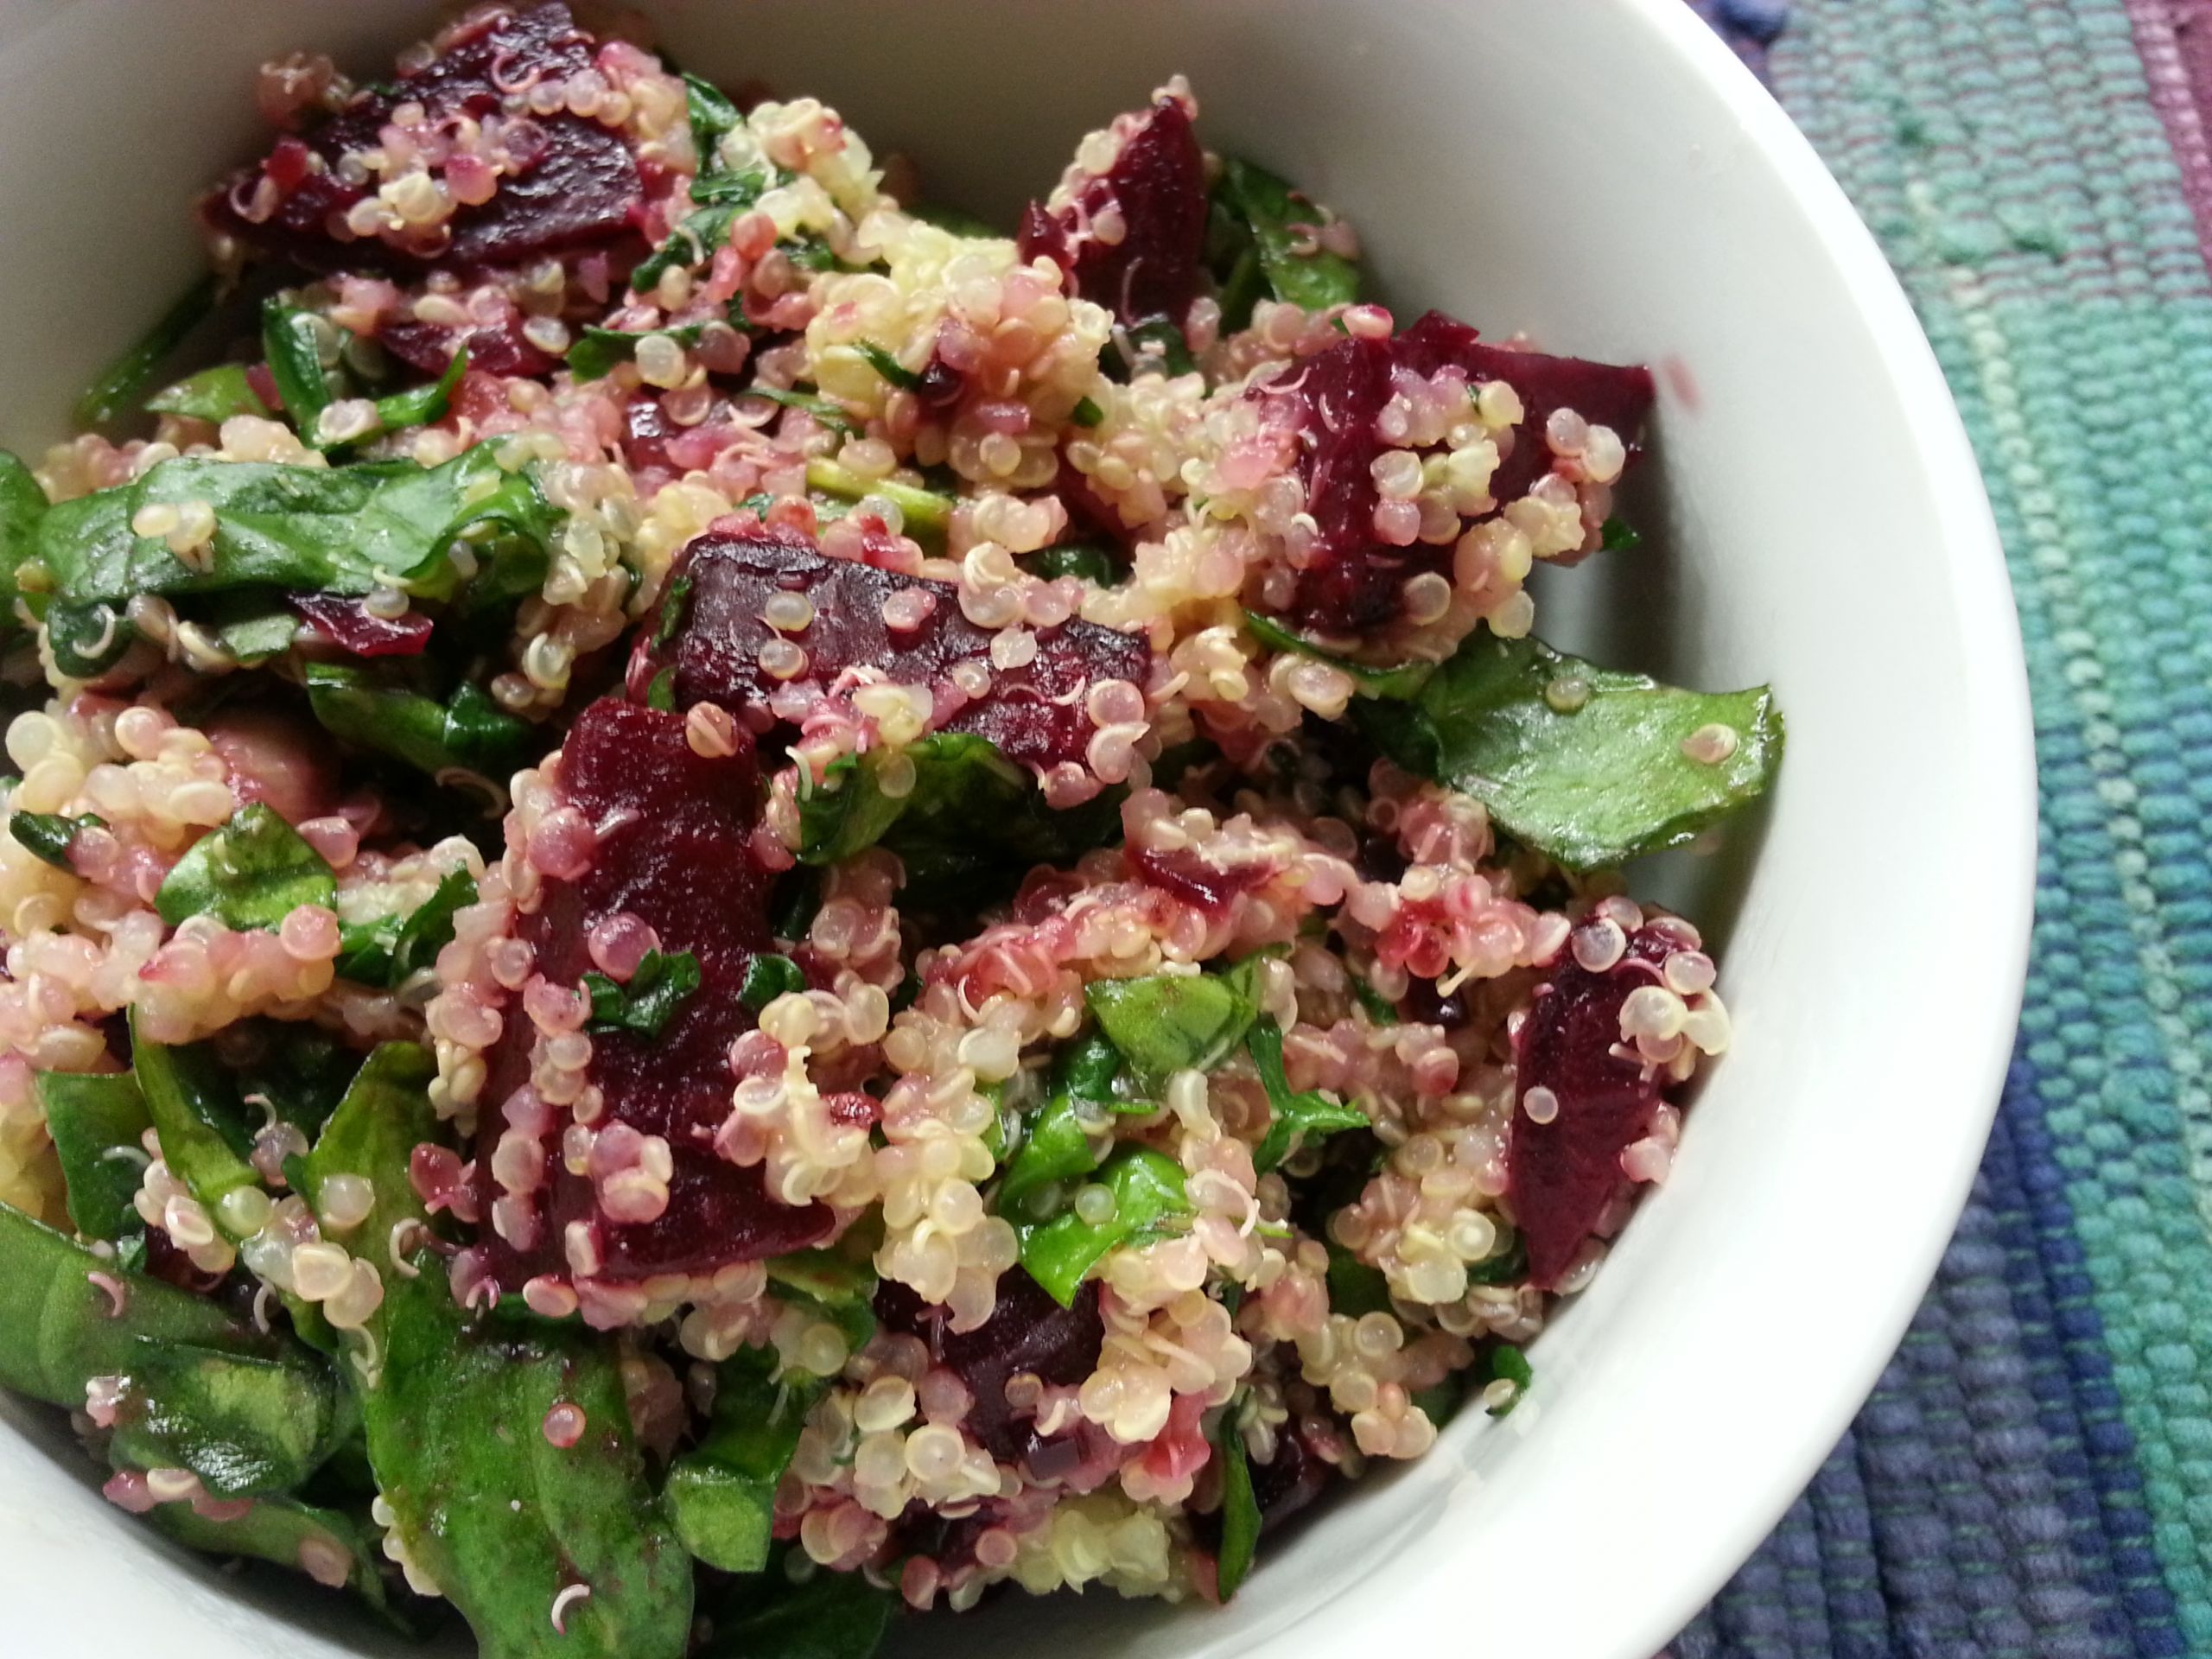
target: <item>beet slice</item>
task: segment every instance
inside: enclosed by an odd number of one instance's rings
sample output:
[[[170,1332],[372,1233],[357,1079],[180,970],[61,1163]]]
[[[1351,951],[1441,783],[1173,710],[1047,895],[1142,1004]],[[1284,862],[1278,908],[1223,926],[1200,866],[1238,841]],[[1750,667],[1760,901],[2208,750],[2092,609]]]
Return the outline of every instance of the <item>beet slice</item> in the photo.
[[[1522,401],[1525,416],[1516,428],[1514,450],[1492,476],[1491,494],[1502,503],[1517,499],[1549,468],[1550,453],[1543,435],[1548,417],[1560,409],[1573,409],[1592,424],[1612,428],[1634,457],[1656,395],[1653,378],[1648,368],[1549,355],[1483,344],[1471,327],[1432,309],[1395,341],[1396,361],[1427,376],[1449,364],[1466,371],[1471,383],[1500,379],[1512,385]]]
[[[529,342],[521,331],[524,318],[518,312],[495,325],[445,326],[424,322],[410,315],[387,314],[378,323],[376,337],[392,356],[433,377],[443,372],[458,350],[467,349],[470,371],[502,376],[538,377],[550,372],[557,360]]]
[[[1647,925],[1631,934],[1620,960],[1603,973],[1592,973],[1564,950],[1541,985],[1513,1041],[1518,1087],[1508,1151],[1508,1195],[1528,1253],[1529,1282],[1539,1289],[1554,1289],[1605,1212],[1632,1185],[1619,1166],[1622,1152],[1649,1132],[1663,1092],[1658,1068],[1644,1065],[1622,1041],[1619,1015],[1628,995],[1640,986],[1661,982],[1661,963],[1681,945],[1667,931]],[[1531,1088],[1549,1089],[1558,1104],[1548,1122],[1535,1122],[1522,1105]]]
[[[411,610],[392,619],[372,614],[362,600],[334,594],[297,594],[289,596],[289,603],[316,632],[351,655],[365,658],[419,655],[427,649],[433,632],[432,618]]]
[[[536,971],[558,985],[575,986],[592,967],[586,937],[601,918],[627,911],[655,928],[665,952],[690,951],[698,961],[702,982],[654,1039],[624,1030],[594,1032],[588,1077],[605,1098],[600,1131],[619,1123],[668,1141],[675,1165],[665,1212],[652,1222],[613,1223],[600,1212],[590,1179],[570,1173],[559,1156],[560,1128],[547,1135],[547,1183],[536,1196],[546,1206],[529,1249],[519,1250],[487,1224],[483,1237],[494,1277],[510,1290],[537,1275],[570,1276],[563,1243],[571,1222],[595,1227],[602,1283],[630,1284],[659,1274],[695,1274],[817,1244],[830,1232],[834,1217],[825,1205],[787,1206],[766,1193],[761,1167],[733,1166],[714,1153],[709,1141],[730,1113],[729,1045],[755,1024],[740,994],[754,957],[774,950],[766,908],[772,877],[752,858],[748,842],[759,818],[760,779],[750,741],[740,732],[735,753],[706,758],[690,748],[683,717],[607,697],[586,708],[562,748],[556,795],[598,830],[590,866],[573,881],[546,878],[538,910],[521,918],[517,933],[534,947]],[[486,1216],[500,1193],[489,1172],[505,1124],[499,1105],[528,1080],[534,1026],[518,1002],[510,1004],[485,1091],[478,1146]]]
[[[814,607],[809,624],[781,635],[802,647],[808,661],[797,682],[826,685],[848,668],[879,667],[893,683],[931,685],[940,702],[962,703],[939,728],[988,737],[1009,759],[1042,772],[1066,761],[1082,764],[1096,728],[1084,703],[1087,689],[1103,680],[1146,683],[1149,648],[1137,637],[1077,620],[1035,631],[1035,656],[1017,666],[998,667],[990,654],[996,634],[966,620],[955,586],[824,556],[798,532],[766,530],[745,534],[710,534],[696,540],[680,555],[667,590],[683,613],[672,639],[664,626],[643,632],[628,670],[629,693],[643,700],[658,675],[672,668],[675,707],[710,700],[734,709],[762,705],[780,683],[760,667],[760,651],[778,634],[765,620],[764,607],[775,594],[803,594]],[[915,626],[894,629],[886,620],[886,601],[917,594],[933,602]],[[983,686],[978,696],[958,685],[959,678]]]
[[[1017,244],[1024,263],[1043,254],[1070,273],[1079,295],[1113,311],[1125,326],[1164,315],[1179,326],[1199,288],[1209,207],[1204,156],[1196,138],[1188,106],[1180,98],[1161,96],[1137,122],[1107,173],[1090,176],[1057,214],[1033,200],[1025,213]],[[1118,215],[1122,234],[1109,242],[1096,233],[1100,219]]]
[[[1447,365],[1465,370],[1471,383],[1503,379],[1520,395],[1526,414],[1516,429],[1513,448],[1492,477],[1491,494],[1502,505],[1522,497],[1550,467],[1544,427],[1553,412],[1567,407],[1616,430],[1633,456],[1654,397],[1649,371],[1483,345],[1471,327],[1433,310],[1394,340],[1348,339],[1254,392],[1302,434],[1300,476],[1319,535],[1319,559],[1300,575],[1293,611],[1300,624],[1342,637],[1387,624],[1402,613],[1405,581],[1423,569],[1449,570],[1451,547],[1393,546],[1376,540],[1372,524],[1379,497],[1370,468],[1385,446],[1375,423],[1392,395],[1391,373],[1401,367],[1429,376]]]
[[[565,111],[529,118],[536,141],[524,144],[487,202],[460,206],[444,225],[403,247],[377,236],[355,237],[341,229],[347,210],[371,194],[378,179],[349,183],[340,170],[342,157],[380,149],[380,133],[401,102],[418,102],[432,123],[467,117],[478,121],[499,111],[508,90],[546,79],[563,79],[592,65],[597,42],[576,26],[566,5],[552,0],[523,11],[488,14],[448,39],[439,56],[388,86],[362,89],[345,108],[302,137],[283,137],[262,162],[240,172],[203,200],[200,212],[208,226],[308,270],[461,269],[515,264],[531,257],[612,242],[635,231],[645,194],[637,160],[620,137],[593,120]],[[276,188],[274,205],[263,215],[256,200],[264,180]]]
[[[1030,1372],[1049,1385],[1075,1387],[1096,1370],[1104,1338],[1096,1282],[1081,1285],[1072,1307],[1063,1307],[1022,1268],[1016,1266],[999,1278],[993,1315],[974,1332],[958,1332],[950,1329],[950,1310],[923,1301],[914,1290],[894,1281],[882,1281],[876,1291],[874,1308],[883,1329],[922,1338],[937,1361],[958,1375],[974,1399],[963,1428],[1001,1464],[1018,1465],[1046,1443],[1029,1416],[1018,1415],[1006,1398],[1006,1383],[1017,1374]]]

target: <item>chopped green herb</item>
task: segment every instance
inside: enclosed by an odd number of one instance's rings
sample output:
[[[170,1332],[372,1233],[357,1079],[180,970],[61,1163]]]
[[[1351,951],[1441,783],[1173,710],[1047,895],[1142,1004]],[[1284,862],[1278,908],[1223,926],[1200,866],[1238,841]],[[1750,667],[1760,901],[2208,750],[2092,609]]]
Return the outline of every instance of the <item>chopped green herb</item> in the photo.
[[[1417,696],[1437,670],[1436,663],[1415,660],[1388,668],[1362,664],[1319,647],[1262,613],[1247,609],[1244,614],[1248,629],[1274,651],[1297,652],[1331,664],[1349,675],[1366,696],[1404,701]]]
[[[1402,1022],[1395,1004],[1382,995],[1363,977],[1351,975],[1351,988],[1355,997],[1373,1024],[1381,1027],[1394,1026]]]
[[[1128,378],[1147,372],[1163,372],[1173,378],[1197,372],[1197,364],[1181,329],[1171,319],[1162,316],[1144,320],[1117,332]]]
[[[417,973],[433,966],[440,951],[454,937],[455,914],[476,899],[476,882],[464,867],[446,874],[429,899],[413,911],[364,924],[341,925],[341,947],[335,966],[338,975],[358,982],[394,990]]]
[[[655,674],[648,685],[645,701],[648,707],[657,711],[673,712],[675,703],[676,666],[671,664]]]
[[[1129,579],[1129,567],[1102,547],[1078,543],[1060,543],[1040,550],[1031,557],[1029,568],[1038,575],[1052,581],[1073,575],[1103,588],[1116,587]]]
[[[687,572],[676,577],[670,584],[661,601],[652,640],[655,648],[664,647],[672,642],[682,629],[694,585],[694,578]]]
[[[334,399],[329,378],[319,353],[317,318],[272,295],[263,305],[262,344],[270,375],[289,419],[303,442],[315,448],[325,447],[320,435],[321,416]]]
[[[1095,1020],[1125,1058],[1143,1089],[1156,1094],[1174,1073],[1188,1068],[1208,1071],[1235,1051],[1259,1014],[1252,976],[1257,957],[1235,968],[1219,974],[1158,975],[1127,979],[1094,981],[1085,987],[1085,1001]]]
[[[500,785],[525,763],[538,741],[534,727],[500,709],[487,693],[472,683],[463,683],[444,703],[383,680],[374,671],[345,664],[310,664],[304,669],[310,705],[317,720],[331,733],[401,760],[442,782],[462,773]]]
[[[1627,551],[1635,550],[1642,544],[1643,538],[1640,531],[1625,519],[1614,516],[1605,520],[1601,535],[1601,550],[1608,551]]]
[[[1231,203],[1250,226],[1262,272],[1276,297],[1313,311],[1353,303],[1358,299],[1360,274],[1357,263],[1319,245],[1317,237],[1327,217],[1325,211],[1302,197],[1283,180],[1249,162],[1232,157],[1226,160],[1222,177],[1222,196]]]
[[[445,416],[452,394],[467,369],[468,358],[465,344],[455,353],[435,384],[377,399],[376,407],[379,429],[389,432],[435,423]]]
[[[1361,1261],[1332,1240],[1328,1240],[1326,1279],[1331,1312],[1355,1319],[1373,1312],[1390,1313],[1391,1300],[1387,1278],[1380,1269]]]
[[[1513,1385],[1513,1392],[1500,1402],[1488,1408],[1488,1414],[1494,1418],[1501,1418],[1510,1414],[1524,1397],[1533,1381],[1533,1370],[1522,1351],[1510,1344],[1501,1344],[1492,1351],[1490,1370],[1492,1381],[1504,1381]]]
[[[826,429],[847,437],[857,435],[861,429],[842,406],[821,395],[755,384],[745,389],[741,396],[760,397],[783,406],[804,411]],[[754,506],[754,497],[740,505],[764,513],[775,499],[772,496],[760,498],[760,505]]]
[[[582,978],[593,1007],[588,1028],[599,1032],[626,1032],[649,1040],[657,1039],[683,1003],[698,989],[702,978],[696,957],[689,951],[669,953],[649,950],[626,983],[619,983],[601,972],[587,972]]]
[[[1104,410],[1088,396],[1079,399],[1075,406],[1071,417],[1074,423],[1086,428],[1097,426],[1104,418]]]

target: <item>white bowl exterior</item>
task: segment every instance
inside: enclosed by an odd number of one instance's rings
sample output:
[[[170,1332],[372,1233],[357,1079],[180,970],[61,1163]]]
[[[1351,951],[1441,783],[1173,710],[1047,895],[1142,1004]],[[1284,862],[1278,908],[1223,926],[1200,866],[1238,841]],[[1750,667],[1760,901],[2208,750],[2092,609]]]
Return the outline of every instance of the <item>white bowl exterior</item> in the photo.
[[[1537,1344],[1534,1394],[1503,1423],[1464,1418],[1422,1462],[1351,1491],[1276,1548],[1229,1611],[1169,1612],[1090,1598],[1074,1618],[1013,1608],[991,1614],[994,1643],[1089,1659],[1269,1652],[1281,1657],[1482,1647],[1558,1659],[1644,1659],[1753,1548],[1849,1421],[1917,1303],[1964,1198],[1999,1086],[2022,986],[2034,855],[2032,762],[2021,651],[2000,556],[1971,452],[1934,359],[1875,245],[1788,118],[1677,0],[1121,0],[1109,12],[1012,0],[895,9],[855,0],[670,0],[652,10],[687,67],[821,95],[876,146],[917,155],[938,198],[1007,217],[1052,179],[1077,136],[1178,70],[1191,75],[1211,143],[1265,160],[1352,216],[1402,316],[1430,304],[1564,352],[1650,361],[1661,372],[1661,461],[1642,487],[1663,521],[1664,562],[1632,575],[1604,560],[1549,586],[1540,631],[1620,632],[1592,606],[1635,592],[1639,664],[1713,687],[1771,680],[1789,721],[1789,756],[1722,963],[1738,1041],[1696,1103],[1672,1181],[1644,1205],[1593,1286]],[[180,205],[255,138],[248,70],[268,53],[306,44],[368,73],[427,17],[421,4],[264,0],[0,0],[0,289],[11,301],[0,342],[0,440],[35,454],[95,364],[165,304],[197,255]],[[286,1630],[176,1553],[137,1539],[50,1434],[0,1433],[0,1584],[11,1651],[41,1659],[161,1637],[166,1659],[381,1650],[375,1637]],[[975,1639],[938,1626],[909,1638],[919,1648]]]

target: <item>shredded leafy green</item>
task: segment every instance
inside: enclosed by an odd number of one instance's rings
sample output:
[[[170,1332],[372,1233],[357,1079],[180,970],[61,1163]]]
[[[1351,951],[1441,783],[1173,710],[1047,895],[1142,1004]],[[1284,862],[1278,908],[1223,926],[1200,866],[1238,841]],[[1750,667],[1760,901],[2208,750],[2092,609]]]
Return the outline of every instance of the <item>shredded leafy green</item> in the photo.
[[[912,391],[920,386],[922,380],[918,373],[906,367],[887,349],[866,340],[858,342],[856,348],[879,376],[888,384],[899,389]]]
[[[147,1162],[141,1140],[152,1122],[132,1072],[79,1073],[46,1071],[35,1075],[35,1088],[63,1173],[70,1220],[81,1237],[114,1242],[142,1225],[133,1202]]]
[[[234,930],[276,929],[290,912],[302,905],[334,906],[336,880],[329,864],[281,816],[264,803],[253,802],[238,810],[227,823],[197,840],[171,870],[156,895],[155,905],[163,921],[173,927],[192,916],[208,913]]]
[[[213,309],[219,291],[218,280],[212,273],[200,278],[138,340],[103,371],[77,404],[73,415],[79,426],[106,425],[130,412],[168,358]]]
[[[676,1534],[694,1557],[726,1573],[759,1573],[770,1560],[776,1489],[795,1451],[807,1414],[827,1384],[803,1372],[778,1378],[778,1359],[774,1349],[742,1349],[718,1368],[712,1423],[698,1444],[671,1464],[664,1492]]]
[[[767,952],[755,957],[749,965],[741,992],[741,1001],[757,1013],[780,995],[805,990],[807,982],[804,972],[789,957]]]
[[[501,709],[480,687],[464,682],[443,703],[384,681],[372,670],[343,664],[310,664],[304,670],[311,708],[318,721],[331,733],[399,760],[437,779],[461,772],[501,784],[527,761],[538,740],[531,724]]]
[[[1262,274],[1276,298],[1313,311],[1353,303],[1358,299],[1360,274],[1357,263],[1318,245],[1314,235],[1325,219],[1325,211],[1301,197],[1287,181],[1250,162],[1232,156],[1225,162],[1217,199],[1230,202],[1250,227]]]
[[[200,371],[156,392],[146,401],[145,408],[151,412],[203,420],[218,424],[238,415],[265,416],[270,412],[253,389],[245,365],[227,363]]]
[[[1280,1166],[1300,1145],[1341,1130],[1369,1127],[1369,1118],[1357,1108],[1335,1102],[1318,1091],[1294,1093],[1288,1088],[1282,1059],[1283,1034],[1274,1017],[1262,1014],[1253,1023],[1246,1037],[1247,1046],[1269,1098],[1271,1116],[1269,1128],[1254,1154],[1255,1170],[1262,1174]]]
[[[339,975],[357,982],[389,989],[397,988],[416,974],[433,966],[439,953],[454,936],[455,913],[476,899],[476,883],[466,868],[456,868],[443,877],[429,898],[414,910],[368,923],[344,925],[341,928],[341,947],[334,966]]]
[[[1533,1382],[1533,1370],[1522,1350],[1510,1344],[1500,1344],[1491,1351],[1490,1372],[1493,1381],[1505,1381],[1512,1385],[1513,1392],[1500,1402],[1488,1408],[1488,1415],[1499,1419],[1510,1414],[1520,1402]]]
[[[1130,569],[1103,548],[1083,543],[1063,543],[1047,547],[1030,557],[1030,569],[1050,581],[1071,575],[1105,588],[1118,586],[1128,580]]]
[[[87,827],[105,827],[105,821],[96,814],[82,814],[76,817],[18,810],[10,816],[8,829],[16,841],[41,861],[60,870],[74,873],[68,850],[79,832]]]
[[[1243,1436],[1237,1424],[1237,1408],[1234,1402],[1223,1414],[1217,1433],[1216,1449],[1222,1460],[1221,1541],[1216,1562],[1217,1594],[1223,1603],[1230,1600],[1248,1577],[1255,1561],[1262,1521]]]
[[[1174,1160],[1146,1147],[1123,1146],[1100,1166],[1096,1180],[1115,1199],[1114,1211],[1106,1220],[1093,1224],[1071,1209],[1040,1225],[1017,1228],[1022,1267],[1064,1306],[1071,1306],[1081,1283],[1091,1268],[1112,1249],[1145,1243],[1166,1236],[1194,1210],[1185,1193],[1184,1171]]]
[[[1353,716],[1375,746],[1398,765],[1479,799],[1502,830],[1572,870],[1597,869],[1683,842],[1764,791],[1782,757],[1784,726],[1769,689],[1707,695],[1667,687],[1643,676],[1599,668],[1532,639],[1505,640],[1484,632],[1471,637],[1408,702],[1357,700]]]
[[[1157,1093],[1175,1072],[1187,1069],[1211,1071],[1236,1049],[1259,1014],[1255,976],[1261,959],[1255,957],[1222,973],[1150,976],[1128,979],[1093,981],[1084,988],[1087,1007],[1147,1091]]]
[[[325,447],[321,434],[321,416],[334,399],[330,380],[319,353],[317,320],[309,313],[273,296],[263,304],[262,343],[268,370],[288,416],[303,442],[317,448]]]
[[[452,395],[467,370],[468,359],[465,343],[454,354],[436,380],[430,385],[377,399],[376,407],[379,429],[389,432],[435,423],[445,415]]]
[[[601,972],[587,972],[582,979],[593,1008],[588,1028],[598,1032],[626,1031],[648,1039],[658,1039],[671,1019],[699,988],[702,979],[697,958],[690,951],[669,953],[649,950],[626,982],[618,982]]]
[[[1298,652],[1337,667],[1351,677],[1365,696],[1403,701],[1416,696],[1438,669],[1433,662],[1413,661],[1387,668],[1363,664],[1323,649],[1262,613],[1247,609],[1244,613],[1248,629],[1274,651]]]

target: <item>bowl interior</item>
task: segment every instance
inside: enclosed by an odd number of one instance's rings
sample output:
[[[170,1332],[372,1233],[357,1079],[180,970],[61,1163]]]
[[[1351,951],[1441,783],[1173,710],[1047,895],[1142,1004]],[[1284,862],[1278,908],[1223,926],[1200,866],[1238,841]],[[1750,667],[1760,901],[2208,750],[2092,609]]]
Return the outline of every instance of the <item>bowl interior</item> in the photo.
[[[1675,858],[1656,878],[1691,914],[1726,931],[1723,981],[1738,1035],[1693,1111],[1674,1179],[1637,1216],[1604,1273],[1537,1345],[1535,1391],[1510,1420],[1461,1419],[1427,1459],[1363,1484],[1263,1552],[1262,1570],[1224,1612],[1178,1611],[1089,1598],[1077,1614],[1009,1601],[982,1615],[1002,1649],[1140,1658],[1460,1637],[1472,1618],[1500,1650],[1624,1659],[1652,1652],[1737,1564],[1798,1489],[1864,1395],[1929,1278],[1983,1141],[2018,1004],[2033,840],[2025,701],[2009,596],[1972,460],[1934,363],[1871,241],[1785,119],[1675,0],[1497,0],[1461,7],[1339,0],[1123,0],[1112,13],[1001,0],[923,8],[836,0],[647,3],[678,61],[733,86],[753,78],[838,106],[877,150],[915,156],[933,196],[1004,222],[1052,181],[1077,137],[1179,70],[1192,79],[1210,144],[1260,158],[1355,219],[1383,293],[1406,319],[1429,304],[1574,354],[1648,360],[1662,380],[1658,447],[1632,498],[1649,543],[1547,582],[1537,627],[1553,641],[1709,689],[1773,681],[1790,724],[1788,764],[1770,807],[1707,856]],[[0,442],[35,454],[94,366],[156,313],[196,267],[184,203],[256,140],[250,71],[265,54],[307,45],[369,76],[433,15],[410,0],[333,7],[289,0],[80,0],[58,6],[0,3],[0,289],[13,303],[0,340]],[[138,1533],[103,1503],[49,1420],[1,1407],[22,1432],[0,1429],[0,1573],[25,1653],[62,1653],[161,1630],[169,1658],[411,1651],[309,1596],[236,1586]],[[931,1620],[901,1633],[917,1652],[975,1640],[978,1627]]]

